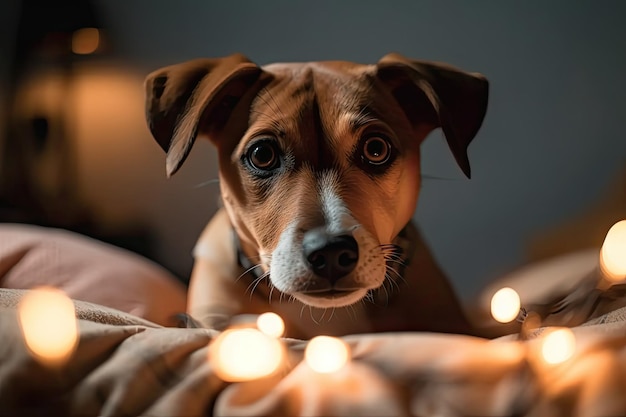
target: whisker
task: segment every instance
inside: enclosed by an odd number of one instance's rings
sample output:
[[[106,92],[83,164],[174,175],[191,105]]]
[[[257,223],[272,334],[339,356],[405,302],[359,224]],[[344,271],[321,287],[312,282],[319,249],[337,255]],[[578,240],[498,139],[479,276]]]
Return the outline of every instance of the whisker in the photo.
[[[251,285],[255,284],[250,292],[250,299],[251,301],[254,292],[260,283],[265,279],[269,277],[269,271],[256,278],[248,287],[249,289],[250,285]]]
[[[215,184],[219,184],[220,180],[218,179],[211,179],[192,186],[192,188],[200,188],[209,185]]]
[[[390,276],[390,278],[394,281],[400,280],[403,284],[407,284],[407,282],[405,278],[400,272],[393,268],[387,265],[386,268],[393,272],[395,274],[397,278],[394,279],[394,278]]]
[[[427,174],[421,174],[421,178],[423,179],[430,180],[434,180],[453,181],[459,181],[463,179],[457,178],[449,178],[437,176],[435,176]]]
[[[389,264],[394,264],[398,265],[402,267],[406,266],[403,261],[389,260],[388,259],[386,266],[385,264],[385,268],[393,270],[397,274],[399,275],[399,272],[391,265]]]
[[[400,249],[400,246],[396,244],[392,243],[383,243],[385,244],[380,244],[379,247],[383,249]]]
[[[386,272],[385,276],[387,281],[389,282],[391,291],[400,291],[400,287],[397,281],[392,277],[390,273]],[[394,270],[392,268],[391,271],[395,272],[397,276],[401,279],[403,278]]]
[[[381,251],[384,257],[399,259],[402,259],[402,253],[398,252],[400,251],[393,250],[389,250],[387,251]]]
[[[278,301],[279,305],[281,303],[284,296],[284,293],[279,289],[275,286],[271,279],[271,275],[269,281],[268,279],[268,284],[270,288],[269,294],[270,300],[271,302],[271,297],[275,290],[279,293],[279,297]]]
[[[336,307],[333,306],[332,309],[331,314],[328,321],[330,322],[334,316],[334,315],[336,311]]]
[[[386,270],[385,275],[385,279],[383,282],[382,286],[384,286],[387,291],[389,291],[393,292],[394,289],[393,284],[394,280],[393,280],[390,275]]]
[[[313,307],[309,306],[309,311],[310,317],[311,319],[314,323],[319,325],[320,323],[315,319],[312,308]]]
[[[241,274],[239,276],[235,281],[236,282],[240,280],[242,278],[247,274],[257,268],[262,266],[259,264],[255,264],[247,269]]]
[[[257,262],[258,266],[260,266],[262,261],[262,259],[261,255],[255,255],[247,258],[252,262]]]
[[[252,299],[253,293],[256,288],[257,283],[263,279],[263,277],[261,276],[256,278],[247,286],[247,287],[244,293],[244,294],[250,291],[250,299]]]
[[[357,321],[358,315],[355,309],[354,303],[350,305],[350,310],[352,313],[352,319],[353,321]]]
[[[322,314],[320,318],[319,319],[320,322],[322,322],[326,314],[327,309],[325,307],[322,311]]]
[[[387,259],[387,264],[392,264],[397,265],[403,267],[407,266],[406,265],[402,260],[391,259]],[[387,267],[393,268],[392,265],[387,265]]]
[[[403,260],[404,258],[398,253],[393,253],[390,252],[386,253],[382,253],[382,254],[386,261],[387,259],[394,260]]]
[[[388,306],[389,302],[389,293],[385,285],[385,282],[388,280],[384,280],[386,281],[383,281],[383,286],[382,284],[379,288],[379,290],[383,290],[385,294],[386,298],[385,306]]]

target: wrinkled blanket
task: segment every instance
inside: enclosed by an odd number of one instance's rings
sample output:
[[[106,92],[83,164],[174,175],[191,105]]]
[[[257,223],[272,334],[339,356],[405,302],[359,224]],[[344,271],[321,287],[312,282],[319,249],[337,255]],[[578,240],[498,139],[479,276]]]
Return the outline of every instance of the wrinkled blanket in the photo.
[[[0,289],[0,327],[3,333],[0,348],[0,415],[5,416],[45,415],[50,416],[148,416],[257,415],[288,416],[338,415],[493,416],[516,415],[547,416],[595,416],[626,415],[626,398],[623,394],[626,375],[626,309],[619,308],[573,328],[578,341],[574,357],[561,365],[549,365],[538,358],[543,329],[536,330],[528,341],[520,341],[513,335],[492,340],[460,335],[419,333],[355,335],[343,338],[351,346],[353,361],[342,370],[330,375],[316,374],[302,361],[305,341],[283,340],[288,348],[288,359],[281,371],[270,377],[250,382],[225,383],[216,376],[208,359],[208,345],[218,332],[205,329],[166,328],[121,312],[85,302],[76,302],[80,334],[79,346],[71,360],[58,369],[42,366],[30,356],[24,344],[17,319],[16,306],[24,291]]]

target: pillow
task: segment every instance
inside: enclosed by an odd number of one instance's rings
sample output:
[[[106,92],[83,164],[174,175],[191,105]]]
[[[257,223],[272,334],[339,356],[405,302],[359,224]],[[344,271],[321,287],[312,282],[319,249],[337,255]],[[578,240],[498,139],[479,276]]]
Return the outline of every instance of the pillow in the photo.
[[[149,260],[129,251],[65,230],[23,224],[0,224],[0,287],[18,289],[28,289],[44,285],[60,288],[71,298],[110,307],[165,326],[175,326],[177,322],[174,316],[186,310],[186,287],[164,268]]]

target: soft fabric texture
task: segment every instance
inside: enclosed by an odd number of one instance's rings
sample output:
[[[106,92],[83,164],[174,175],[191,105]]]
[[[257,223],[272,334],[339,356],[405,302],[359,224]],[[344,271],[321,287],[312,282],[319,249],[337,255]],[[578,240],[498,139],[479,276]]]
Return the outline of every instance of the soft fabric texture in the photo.
[[[577,339],[575,357],[560,365],[549,365],[537,358],[544,329],[537,330],[530,341],[517,341],[515,335],[494,340],[447,334],[411,333],[368,334],[345,337],[352,350],[353,360],[345,369],[330,375],[315,374],[302,360],[306,341],[284,340],[289,355],[282,370],[274,376],[249,382],[227,384],[216,377],[208,357],[208,346],[218,332],[205,329],[178,329],[138,323],[133,316],[77,301],[81,340],[71,360],[60,368],[44,367],[32,358],[23,344],[15,307],[17,298],[23,294],[12,290],[0,290],[0,323],[4,341],[0,346],[0,415],[89,416],[197,416],[270,415],[275,416],[354,415],[477,416],[528,415],[533,416],[605,416],[626,414],[626,399],[623,394],[626,372],[626,311],[619,309],[573,329]],[[89,317],[99,317],[98,322],[91,321]],[[109,315],[113,324],[105,324]]]
[[[487,288],[477,304],[484,320],[487,300],[493,290],[505,285],[518,289],[525,306],[542,314],[543,324],[571,326],[576,338],[575,356],[560,365],[548,365],[540,356],[543,341],[551,328],[531,328],[526,340],[519,340],[519,324],[496,326],[494,333],[509,332],[507,336],[491,339],[458,335],[417,332],[351,335],[343,338],[351,347],[353,361],[341,371],[329,375],[315,374],[302,359],[307,341],[282,339],[288,353],[282,368],[273,376],[249,382],[225,383],[215,375],[209,353],[210,342],[219,334],[216,330],[163,327],[158,323],[168,324],[168,318],[184,309],[184,295],[175,281],[154,264],[116,248],[65,232],[24,226],[6,225],[0,227],[0,275],[3,286],[31,288],[44,284],[59,287],[73,297],[79,328],[79,344],[68,362],[58,368],[39,364],[26,347],[18,318],[20,300],[29,290],[0,288],[0,325],[3,341],[0,345],[0,416],[199,416],[268,415],[277,416],[352,415],[445,416],[595,416],[626,415],[626,398],[623,393],[626,376],[626,289],[622,284],[598,292],[597,250],[582,251],[517,270]]]
[[[172,325],[176,323],[175,315],[186,311],[186,287],[166,270],[157,264],[130,252],[78,234],[58,229],[16,224],[0,224],[0,288],[28,289],[44,285],[60,288],[71,298],[114,308],[162,325]]]

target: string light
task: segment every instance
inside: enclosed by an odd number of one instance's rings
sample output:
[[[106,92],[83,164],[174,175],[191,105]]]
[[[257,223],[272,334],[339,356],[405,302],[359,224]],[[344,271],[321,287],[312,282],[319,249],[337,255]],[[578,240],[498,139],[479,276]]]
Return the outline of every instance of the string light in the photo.
[[[550,331],[544,338],[542,342],[541,351],[542,356],[545,362],[553,365],[565,362],[573,356],[576,346],[576,342],[574,334],[569,328],[562,328]]]
[[[226,381],[246,381],[265,377],[271,375],[279,368],[284,356],[284,348],[278,339],[267,335],[256,329],[250,328],[243,328],[223,331],[212,343],[209,349],[209,354],[217,376]]]
[[[600,252],[600,265],[605,277],[612,283],[623,281],[626,277],[626,220],[622,220],[612,226],[607,233]]]
[[[520,297],[516,291],[509,287],[504,287],[497,291],[493,296],[491,300],[491,314],[495,320],[501,323],[508,323],[514,320],[518,317],[520,311],[521,303]]]
[[[272,312],[268,312],[262,314],[258,317],[256,322],[258,329],[266,335],[278,338],[284,334],[285,328],[284,322],[280,316]]]
[[[340,339],[328,336],[317,336],[310,340],[305,350],[305,360],[310,368],[319,373],[330,373],[338,371],[344,367],[350,361],[350,352],[346,343]]]
[[[59,365],[65,363],[75,350],[78,340],[78,324],[76,318],[74,305],[71,299],[60,290],[49,287],[41,287],[29,291],[20,301],[18,312],[19,321],[26,346],[35,358],[46,365]]]

